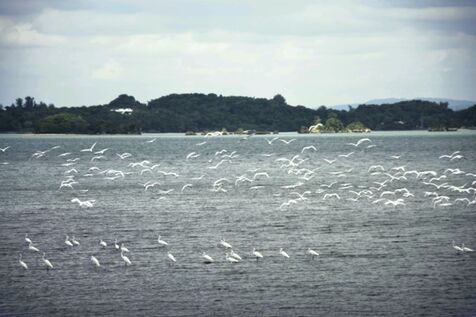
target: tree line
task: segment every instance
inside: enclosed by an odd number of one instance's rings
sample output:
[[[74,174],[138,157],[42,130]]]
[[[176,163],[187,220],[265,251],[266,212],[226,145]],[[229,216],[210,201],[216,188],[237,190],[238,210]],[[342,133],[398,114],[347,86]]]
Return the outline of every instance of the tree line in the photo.
[[[476,127],[476,105],[464,110],[454,111],[448,108],[448,104],[417,100],[405,101],[387,105],[362,105],[344,110],[336,110],[322,106],[316,109],[307,108],[301,105],[295,106],[288,105],[284,97],[278,94],[271,99],[194,93],[191,94],[173,94],[154,99],[146,103],[139,102],[132,96],[122,94],[107,104],[77,107],[56,107],[52,104],[37,101],[32,97],[18,98],[9,106],[0,106],[0,132],[118,134],[149,132],[178,132],[212,130],[223,130],[234,131],[238,129],[264,131],[296,131],[319,122],[328,123],[326,127],[364,126],[374,130],[402,130]],[[131,114],[117,112],[117,109],[133,109]]]

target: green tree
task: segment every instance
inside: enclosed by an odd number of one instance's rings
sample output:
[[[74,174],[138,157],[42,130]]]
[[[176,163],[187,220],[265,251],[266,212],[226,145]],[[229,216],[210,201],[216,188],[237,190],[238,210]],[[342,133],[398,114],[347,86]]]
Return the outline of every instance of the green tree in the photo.
[[[347,125],[346,130],[353,131],[363,132],[364,131],[367,129],[360,121],[355,121],[357,122],[353,122]]]
[[[43,119],[39,121],[36,127],[35,132],[40,133],[87,133],[88,123],[84,119],[79,116],[74,115],[69,113],[60,113],[54,115],[48,116]]]
[[[340,132],[342,131],[344,127],[342,121],[341,121],[335,116],[331,116],[330,118],[326,120],[323,130],[327,132]]]

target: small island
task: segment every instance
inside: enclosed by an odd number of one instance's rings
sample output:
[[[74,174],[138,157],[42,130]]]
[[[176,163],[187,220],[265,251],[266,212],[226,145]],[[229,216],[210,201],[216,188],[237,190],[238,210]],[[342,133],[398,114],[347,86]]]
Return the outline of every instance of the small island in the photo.
[[[476,126],[476,105],[463,110],[455,111],[449,108],[447,103],[438,103],[429,101],[415,100],[404,101],[393,104],[375,105],[362,104],[355,108],[350,105],[348,110],[337,110],[323,106],[318,107],[292,106],[288,104],[283,96],[278,94],[271,99],[250,97],[192,93],[193,94],[171,94],[143,103],[136,100],[133,96],[122,94],[107,104],[76,107],[57,107],[53,104],[38,102],[32,97],[18,98],[9,106],[0,105],[0,133],[51,133],[74,134],[117,134],[166,133],[172,132],[192,135],[218,131],[221,135],[236,134],[275,134],[281,132],[297,131],[301,133],[363,133],[380,130],[415,130],[452,131],[462,127],[470,128]]]

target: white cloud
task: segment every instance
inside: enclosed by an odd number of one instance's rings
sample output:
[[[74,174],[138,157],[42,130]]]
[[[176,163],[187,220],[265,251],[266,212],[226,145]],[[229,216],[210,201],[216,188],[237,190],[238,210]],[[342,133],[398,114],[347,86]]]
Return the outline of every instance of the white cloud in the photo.
[[[43,46],[52,46],[64,44],[65,40],[63,36],[45,34],[37,31],[30,23],[15,23],[14,21],[0,17],[0,44],[5,47],[11,47],[20,46],[24,47]]]
[[[129,93],[143,101],[173,92],[213,92],[228,95],[244,95],[271,97],[277,93],[283,94],[291,104],[315,105],[365,101],[377,97],[445,96],[455,98],[476,99],[476,92],[467,84],[476,81],[476,62],[473,57],[476,50],[476,36],[461,21],[475,21],[475,6],[463,7],[428,7],[418,8],[378,6],[367,1],[346,1],[330,2],[300,1],[293,3],[282,1],[226,1],[206,0],[199,3],[187,0],[168,2],[122,0],[122,10],[109,11],[107,2],[99,8],[93,3],[64,11],[53,2],[45,9],[37,10],[28,17],[5,16],[0,18],[0,53],[9,63],[0,61],[0,67],[10,75],[8,86],[17,81],[16,88],[0,92],[0,101],[7,103],[22,94],[33,94],[40,101],[42,94],[64,105],[98,104],[107,102],[119,93]],[[0,86],[7,83],[7,78],[0,79]],[[22,49],[19,56],[12,48]],[[18,74],[30,78],[27,83]],[[85,87],[79,91],[73,87]]]

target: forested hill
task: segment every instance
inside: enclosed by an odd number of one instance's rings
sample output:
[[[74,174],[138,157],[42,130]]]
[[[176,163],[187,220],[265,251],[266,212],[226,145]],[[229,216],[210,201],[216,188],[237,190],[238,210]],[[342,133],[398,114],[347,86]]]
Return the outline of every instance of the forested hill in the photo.
[[[129,133],[152,132],[178,132],[226,129],[231,132],[240,129],[248,130],[287,131],[296,131],[319,121],[324,123],[331,118],[340,121],[344,126],[357,121],[373,130],[401,130],[424,129],[431,127],[476,127],[476,105],[464,110],[456,111],[449,109],[447,104],[415,100],[388,105],[364,105],[339,111],[330,109],[323,106],[315,110],[302,106],[290,106],[280,94],[270,99],[234,96],[224,96],[212,94],[172,94],[149,101],[146,105],[127,95],[121,95],[106,105],[75,107],[57,107],[41,102],[37,103],[32,97],[19,98],[10,106],[0,106],[0,132],[72,133]]]

